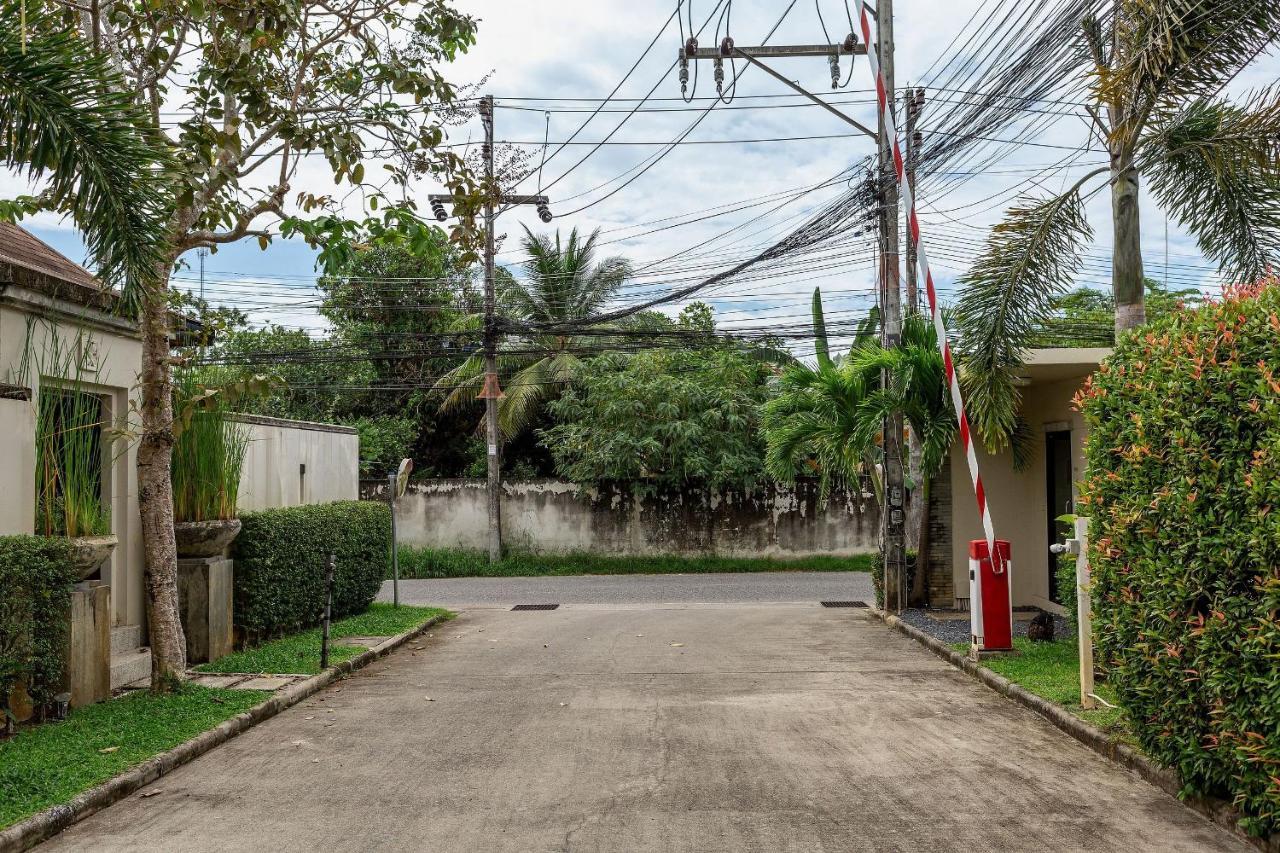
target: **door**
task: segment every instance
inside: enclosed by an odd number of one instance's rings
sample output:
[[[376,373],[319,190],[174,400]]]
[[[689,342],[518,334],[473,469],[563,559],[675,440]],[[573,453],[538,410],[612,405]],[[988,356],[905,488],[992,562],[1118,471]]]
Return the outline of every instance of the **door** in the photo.
[[[1071,454],[1071,432],[1067,430],[1045,432],[1046,452],[1047,540],[1050,545],[1061,542],[1071,534],[1071,525],[1057,520],[1061,515],[1073,513],[1073,502]],[[1056,580],[1057,555],[1046,550],[1045,555],[1047,570],[1049,596],[1052,601],[1060,603]]]

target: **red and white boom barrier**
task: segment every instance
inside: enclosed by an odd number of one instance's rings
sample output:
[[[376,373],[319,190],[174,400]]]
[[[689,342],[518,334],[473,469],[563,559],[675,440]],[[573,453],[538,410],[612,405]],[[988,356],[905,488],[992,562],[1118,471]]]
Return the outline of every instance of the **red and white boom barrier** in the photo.
[[[921,236],[915,205],[914,189],[906,175],[904,159],[892,110],[888,107],[888,98],[892,95],[886,90],[872,34],[868,4],[862,3],[860,14],[861,27],[869,64],[875,82],[879,114],[887,137],[891,142],[894,167],[902,197],[908,210],[909,237],[915,245],[918,262],[918,275],[923,281],[939,348],[943,359],[946,378],[957,418],[959,434],[966,456],[984,532],[986,555],[995,555],[991,561],[991,572],[995,575],[1008,575],[1008,547],[997,548],[994,528],[978,466],[973,440],[936,293],[927,252]],[[980,570],[975,577],[977,588],[972,591],[970,600],[973,641],[979,651],[984,648],[982,579]],[[1008,590],[1008,578],[1004,577],[1004,587]]]

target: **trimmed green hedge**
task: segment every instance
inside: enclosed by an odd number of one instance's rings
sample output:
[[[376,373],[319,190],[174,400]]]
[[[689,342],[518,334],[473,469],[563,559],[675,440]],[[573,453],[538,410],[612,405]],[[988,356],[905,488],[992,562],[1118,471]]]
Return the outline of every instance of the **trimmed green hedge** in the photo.
[[[336,554],[333,619],[364,611],[376,596],[389,563],[390,521],[388,505],[378,502],[348,501],[325,504],[282,508],[241,514],[242,529],[233,546],[235,623],[244,641],[253,641],[318,624],[323,613],[325,564],[330,553]]]
[[[1079,396],[1090,431],[1083,513],[1093,517],[1090,551],[1098,644],[1103,662],[1144,751],[1180,773],[1186,793],[1215,795],[1235,802],[1252,834],[1280,830],[1280,512],[1280,288],[1274,282],[1246,293],[1233,292],[1217,303],[1167,318],[1126,336]]]
[[[78,579],[71,558],[71,546],[66,539],[20,535],[0,537],[0,728],[4,725],[11,688],[19,681],[24,682],[37,712],[56,695],[63,675],[65,650],[68,639],[71,590]]]

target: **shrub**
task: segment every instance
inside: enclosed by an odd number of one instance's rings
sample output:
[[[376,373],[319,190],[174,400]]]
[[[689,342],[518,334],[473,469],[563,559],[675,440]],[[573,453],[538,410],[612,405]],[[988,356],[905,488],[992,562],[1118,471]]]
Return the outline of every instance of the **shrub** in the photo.
[[[1186,793],[1228,797],[1245,815],[1245,828],[1258,835],[1280,829],[1280,599],[1280,287],[1273,283],[1249,292],[1229,292],[1222,301],[1171,316],[1125,337],[1078,398],[1089,427],[1084,513],[1094,516],[1090,550],[1100,654],[1144,750],[1180,773]]]
[[[26,683],[27,690],[37,708],[50,701],[57,692],[62,679],[69,628],[70,599],[72,587],[78,578],[71,560],[71,545],[66,539],[20,535],[0,537],[0,709],[5,710],[0,726],[9,715],[8,701],[12,687],[19,681]]]
[[[242,531],[233,544],[235,622],[244,639],[251,641],[318,624],[323,611],[326,562],[330,552],[336,555],[333,607],[334,619],[365,610],[377,593],[388,566],[390,543],[390,518],[388,506],[379,502],[348,501],[325,504],[282,508],[241,514]]]

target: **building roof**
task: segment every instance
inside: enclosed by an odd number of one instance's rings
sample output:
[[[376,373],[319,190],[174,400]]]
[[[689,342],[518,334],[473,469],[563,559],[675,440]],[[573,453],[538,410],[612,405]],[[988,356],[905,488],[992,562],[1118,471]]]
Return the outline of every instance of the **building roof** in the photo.
[[[113,306],[118,296],[116,292],[107,288],[90,272],[21,227],[7,222],[0,222],[0,286],[7,284],[22,286],[49,296],[105,310]]]

